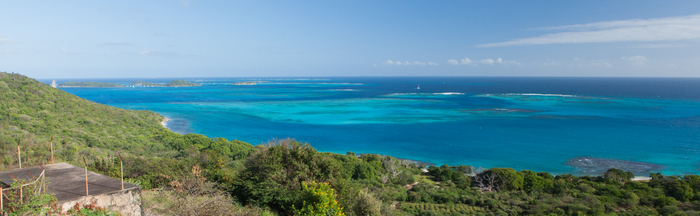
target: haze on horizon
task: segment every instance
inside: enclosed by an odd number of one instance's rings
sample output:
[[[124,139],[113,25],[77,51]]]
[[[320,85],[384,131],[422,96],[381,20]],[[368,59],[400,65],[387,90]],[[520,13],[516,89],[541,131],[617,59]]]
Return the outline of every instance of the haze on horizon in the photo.
[[[408,76],[537,76],[656,77],[700,77],[700,1],[493,1],[243,1],[171,1],[156,0],[106,2],[84,1],[61,2],[51,1],[32,2],[3,0],[0,27],[0,71],[15,72],[35,78],[212,77]]]

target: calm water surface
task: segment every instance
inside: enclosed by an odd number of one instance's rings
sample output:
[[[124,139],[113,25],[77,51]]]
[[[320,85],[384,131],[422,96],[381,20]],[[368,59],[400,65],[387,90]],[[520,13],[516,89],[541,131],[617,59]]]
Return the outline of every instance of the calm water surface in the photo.
[[[291,137],[311,144],[320,151],[336,152],[377,153],[441,164],[457,165],[462,164],[485,167],[509,167],[555,173],[583,173],[575,168],[564,164],[567,160],[581,156],[651,163],[663,165],[664,169],[652,171],[667,174],[700,174],[700,79],[676,78],[503,78],[481,77],[426,77],[394,78],[362,78],[294,79],[206,78],[185,80],[202,83],[202,87],[66,88],[62,90],[93,101],[122,108],[152,110],[169,118],[168,127],[177,133],[198,133],[213,137],[236,139],[256,144],[275,138]],[[137,79],[111,79],[98,81],[127,84]],[[231,85],[242,81],[262,81],[255,85]],[[173,79],[147,79],[143,81],[166,83]]]

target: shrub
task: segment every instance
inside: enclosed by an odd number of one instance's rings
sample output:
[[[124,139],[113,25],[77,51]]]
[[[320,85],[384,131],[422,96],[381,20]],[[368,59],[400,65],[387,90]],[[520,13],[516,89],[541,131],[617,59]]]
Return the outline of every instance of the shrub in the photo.
[[[202,170],[197,166],[193,166],[191,172],[178,176],[168,178],[170,181],[166,190],[160,193],[160,199],[166,199],[171,201],[166,207],[168,210],[181,215],[236,215],[235,213],[238,209],[234,202],[233,198],[227,193],[221,190],[217,184],[209,181],[202,175]]]
[[[623,170],[615,168],[613,168],[606,171],[603,175],[603,176],[606,180],[613,181],[622,182],[626,182],[630,181],[634,178],[634,174],[631,172],[624,172]]]
[[[298,210],[294,205],[292,206],[295,215],[322,216],[332,215],[337,216],[344,215],[343,209],[336,200],[336,196],[334,191],[328,183],[303,182],[303,194],[300,205],[301,206]]]
[[[37,215],[43,212],[51,211],[50,206],[56,202],[55,196],[43,192],[41,184],[37,183],[28,185],[22,187],[22,195],[20,195],[20,186],[29,183],[27,180],[19,180],[12,183],[10,187],[18,189],[12,190],[7,190],[3,191],[3,197],[6,201],[4,203],[5,211],[11,215]]]
[[[283,214],[291,214],[291,206],[299,200],[302,189],[302,182],[331,182],[336,179],[341,179],[341,166],[331,156],[319,153],[308,144],[287,139],[278,141],[271,141],[268,145],[259,147],[259,151],[247,158],[245,168],[238,176],[238,180],[233,183],[235,187],[233,191],[235,195],[244,205],[251,204],[267,206]]]
[[[492,168],[484,173],[490,174],[494,174],[500,177],[498,182],[503,190],[518,190],[522,188],[524,183],[524,175],[515,171],[514,169],[510,168]]]
[[[355,202],[354,213],[357,215],[365,216],[366,215],[381,215],[381,208],[382,202],[373,196],[375,195],[368,192],[367,189],[362,189],[357,195]]]
[[[25,114],[21,114],[17,117],[20,119],[26,122],[27,121],[31,121],[32,117]]]

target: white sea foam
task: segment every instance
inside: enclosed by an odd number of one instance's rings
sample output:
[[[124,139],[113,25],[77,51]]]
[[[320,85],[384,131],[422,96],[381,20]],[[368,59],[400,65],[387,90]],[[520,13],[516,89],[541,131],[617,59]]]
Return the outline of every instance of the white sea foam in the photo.
[[[270,80],[281,81],[290,80],[303,81],[307,80],[305,81],[312,80],[319,80],[328,81],[331,79],[263,79],[266,80]]]
[[[435,93],[433,94],[440,95],[464,95],[464,93],[454,92],[445,92],[443,93]]]
[[[443,92],[441,93],[393,93],[385,95],[386,96],[390,97],[395,96],[439,96],[444,95],[448,96],[455,95],[463,95],[466,93],[454,92]]]
[[[359,91],[361,90],[355,89],[329,89],[329,91]]]
[[[510,93],[508,94],[503,94],[506,95],[514,95],[531,96],[539,96],[556,97],[579,97],[575,95],[556,94],[549,94],[531,93]]]
[[[487,94],[473,95],[476,97],[489,97],[508,96],[534,96],[553,97],[582,97],[577,95],[556,94],[552,94],[532,93],[505,93],[503,94]]]
[[[171,120],[172,119],[165,118],[161,121],[161,125],[166,128],[167,128],[167,122]]]

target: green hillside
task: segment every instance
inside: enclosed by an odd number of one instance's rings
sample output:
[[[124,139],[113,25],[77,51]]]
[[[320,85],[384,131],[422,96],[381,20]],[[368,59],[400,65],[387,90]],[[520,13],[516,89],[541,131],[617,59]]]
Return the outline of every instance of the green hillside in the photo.
[[[73,162],[84,156],[89,160],[113,156],[115,151],[120,150],[129,155],[138,156],[173,157],[180,150],[194,145],[194,137],[209,141],[196,141],[199,149],[221,148],[217,151],[225,152],[230,157],[234,157],[240,152],[253,147],[249,144],[238,141],[224,142],[225,139],[210,139],[200,135],[183,136],[163,127],[160,123],[165,117],[151,111],[122,109],[92,102],[47,85],[22,75],[0,72],[0,160],[0,170],[17,166],[16,150],[17,140],[20,140],[23,153],[22,159],[25,164],[45,163],[50,160],[49,141],[53,135],[55,158],[64,161]],[[218,140],[218,146],[208,146]]]

